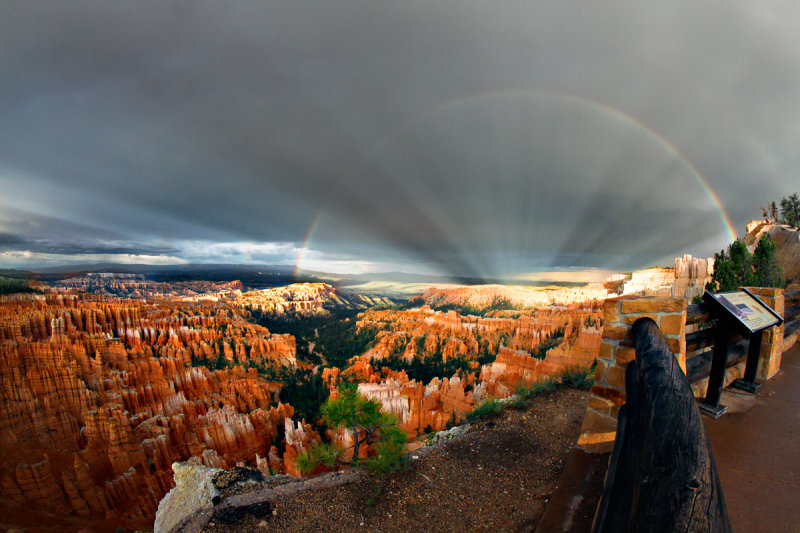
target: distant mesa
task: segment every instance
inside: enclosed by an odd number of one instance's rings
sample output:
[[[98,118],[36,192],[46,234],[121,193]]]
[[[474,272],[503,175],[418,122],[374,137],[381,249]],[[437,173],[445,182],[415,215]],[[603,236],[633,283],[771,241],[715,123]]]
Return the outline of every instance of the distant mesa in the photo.
[[[272,315],[316,316],[329,314],[333,310],[364,310],[371,307],[381,305],[392,305],[394,302],[388,298],[378,296],[372,297],[345,290],[338,289],[326,283],[301,283],[275,288],[249,291],[237,294],[231,301],[232,305],[253,310],[257,310],[264,314]]]

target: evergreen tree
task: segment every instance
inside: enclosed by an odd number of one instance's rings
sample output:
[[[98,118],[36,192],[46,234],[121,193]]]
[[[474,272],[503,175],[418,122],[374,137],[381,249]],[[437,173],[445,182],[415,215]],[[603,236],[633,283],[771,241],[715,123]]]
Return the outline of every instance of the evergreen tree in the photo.
[[[372,445],[376,454],[365,461],[367,467],[376,471],[385,472],[399,467],[403,461],[406,449],[407,435],[398,425],[397,419],[391,414],[382,412],[380,402],[359,394],[356,384],[342,384],[335,399],[329,398],[322,407],[323,420],[330,429],[343,426],[353,434],[353,456],[350,463],[353,467],[359,463],[360,446],[364,444]],[[298,456],[298,465],[303,472],[310,472],[323,463],[330,468],[341,461],[337,457],[345,450],[337,450],[328,444],[320,444]]]
[[[753,259],[746,245],[738,239],[728,246],[727,253],[723,250],[715,254],[714,273],[708,287],[710,290],[723,292],[736,290],[738,287],[754,285],[755,277],[753,273]]]
[[[769,217],[772,222],[776,222],[778,220],[779,214],[778,208],[776,202],[772,201],[769,206]]]
[[[781,216],[786,223],[796,228],[800,227],[800,198],[797,193],[795,193],[787,197],[783,197],[780,202],[780,208]]]
[[[755,285],[761,287],[770,287],[783,288],[785,283],[783,271],[777,260],[777,247],[769,234],[765,234],[760,240],[756,248],[753,256],[754,278]]]

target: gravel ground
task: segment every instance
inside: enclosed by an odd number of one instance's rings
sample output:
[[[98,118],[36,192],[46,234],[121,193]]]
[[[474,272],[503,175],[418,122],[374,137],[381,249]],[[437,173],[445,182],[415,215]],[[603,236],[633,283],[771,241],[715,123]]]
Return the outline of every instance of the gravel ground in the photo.
[[[384,480],[369,476],[362,481],[328,489],[316,490],[270,502],[268,513],[256,512],[262,516],[244,515],[229,524],[216,517],[202,530],[207,533],[228,532],[334,532],[395,532],[418,531],[444,532],[485,531],[534,531],[562,472],[568,450],[577,440],[589,393],[581,390],[563,389],[538,396],[522,409],[507,408],[503,414],[474,423],[466,433],[417,455],[407,471],[390,474]]]

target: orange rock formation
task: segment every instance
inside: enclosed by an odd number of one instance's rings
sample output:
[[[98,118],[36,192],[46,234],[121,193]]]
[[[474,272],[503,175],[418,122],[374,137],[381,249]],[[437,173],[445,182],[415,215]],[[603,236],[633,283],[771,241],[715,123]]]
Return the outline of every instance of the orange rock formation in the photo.
[[[0,300],[0,452],[0,510],[27,531],[54,525],[65,530],[93,527],[100,531],[123,527],[150,528],[159,499],[173,486],[171,463],[192,457],[208,466],[231,467],[239,463],[256,464],[258,457],[266,457],[271,449],[284,449],[280,429],[293,414],[292,406],[274,403],[281,384],[269,382],[240,367],[217,371],[191,366],[192,359],[223,357],[233,364],[257,361],[267,365],[295,365],[294,338],[275,334],[245,321],[238,311],[221,306],[162,301],[149,303],[67,293],[56,294],[17,296]]]
[[[391,304],[390,300],[380,297],[370,297],[346,291],[342,291],[328,284],[322,283],[299,283],[282,287],[250,291],[239,294],[233,302],[234,305],[254,310],[256,309],[265,314],[274,315],[281,315],[288,314],[306,316],[327,314],[331,308],[356,309],[364,309],[377,305]]]

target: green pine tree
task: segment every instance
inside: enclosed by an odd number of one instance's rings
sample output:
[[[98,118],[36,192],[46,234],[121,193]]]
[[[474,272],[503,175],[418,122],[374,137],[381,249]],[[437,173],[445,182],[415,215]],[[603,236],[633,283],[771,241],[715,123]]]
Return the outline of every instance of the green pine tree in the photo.
[[[778,263],[777,254],[777,247],[773,240],[769,234],[765,234],[760,240],[756,248],[753,256],[754,278],[755,285],[761,287],[770,287],[783,288],[785,284],[784,274],[781,267]]]
[[[713,291],[718,292],[733,291],[742,286],[751,286],[755,284],[755,277],[753,271],[753,258],[743,241],[737,239],[728,248],[727,253],[723,250],[715,254],[714,274],[708,288]]]
[[[780,202],[780,208],[781,216],[785,222],[795,228],[800,227],[800,198],[797,193],[795,193],[787,197],[783,197]]]
[[[329,398],[321,408],[323,419],[329,428],[344,427],[352,433],[354,442],[351,466],[359,465],[359,448],[365,444],[372,445],[376,455],[365,460],[365,466],[373,471],[386,472],[399,467],[405,458],[407,435],[399,426],[396,418],[391,414],[382,412],[380,402],[359,394],[356,384],[342,384],[335,399]],[[320,444],[307,452],[303,451],[298,457],[298,465],[303,472],[312,472],[320,463],[330,467],[342,462],[338,458],[345,450],[335,450],[330,444]]]

